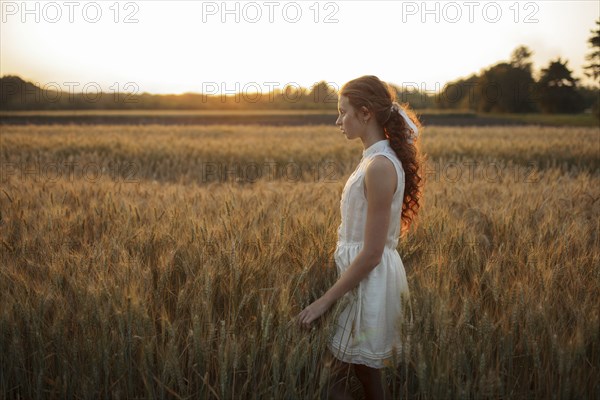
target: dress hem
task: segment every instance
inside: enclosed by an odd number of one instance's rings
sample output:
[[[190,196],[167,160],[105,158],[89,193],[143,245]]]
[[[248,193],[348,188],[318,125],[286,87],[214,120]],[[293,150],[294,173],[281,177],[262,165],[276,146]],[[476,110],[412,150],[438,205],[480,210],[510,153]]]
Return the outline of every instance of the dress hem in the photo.
[[[330,342],[327,347],[335,358],[345,363],[365,365],[369,367],[379,369],[393,365],[393,360],[394,352],[391,350],[380,355],[370,354],[366,354],[360,351],[356,352],[344,352],[337,346],[334,343]],[[400,360],[399,356],[400,350],[397,350],[396,354],[397,356],[397,365]]]

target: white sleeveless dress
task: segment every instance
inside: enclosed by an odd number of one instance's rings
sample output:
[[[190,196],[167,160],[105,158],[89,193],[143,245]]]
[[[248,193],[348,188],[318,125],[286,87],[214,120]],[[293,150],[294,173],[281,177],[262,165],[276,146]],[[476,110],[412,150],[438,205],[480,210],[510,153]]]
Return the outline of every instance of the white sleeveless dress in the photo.
[[[390,145],[389,140],[385,139],[376,142],[363,151],[363,157],[355,170],[349,178],[343,190],[340,203],[341,215],[341,223],[338,229],[338,240],[334,257],[339,276],[348,268],[363,246],[367,211],[367,202],[364,189],[364,179],[367,166],[377,156],[382,155],[393,161],[398,177],[398,185],[393,197],[387,240],[380,262],[358,286],[345,294],[341,299],[347,303],[337,320],[333,335],[328,342],[328,347],[335,357],[343,362],[366,365],[373,368],[382,368],[386,366],[393,366],[392,361],[395,351],[398,362],[401,345],[399,327],[403,314],[401,295],[408,297],[409,291],[404,267],[397,249],[400,232],[400,219],[404,192],[405,178],[403,167]]]

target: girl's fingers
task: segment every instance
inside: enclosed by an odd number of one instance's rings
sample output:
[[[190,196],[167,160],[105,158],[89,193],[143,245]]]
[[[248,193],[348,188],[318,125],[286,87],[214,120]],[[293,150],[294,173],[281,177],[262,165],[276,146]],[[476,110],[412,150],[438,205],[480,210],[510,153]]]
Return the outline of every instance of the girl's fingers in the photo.
[[[311,322],[311,318],[308,314],[303,311],[298,316],[298,323],[303,326],[305,327],[309,327]]]
[[[298,323],[304,327],[306,328],[310,328],[311,324],[315,318],[311,314],[309,310],[305,309],[298,314],[297,319]]]
[[[306,317],[304,311],[300,313],[297,318],[299,324],[304,324],[306,319]]]

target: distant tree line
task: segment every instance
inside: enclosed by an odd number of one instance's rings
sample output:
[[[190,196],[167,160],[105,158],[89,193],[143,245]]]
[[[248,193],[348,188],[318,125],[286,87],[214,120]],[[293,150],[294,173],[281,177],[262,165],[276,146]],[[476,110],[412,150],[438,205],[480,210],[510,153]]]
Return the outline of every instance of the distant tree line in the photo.
[[[50,83],[41,87],[16,76],[5,76],[0,79],[0,110],[58,110],[69,109],[73,110],[114,109],[150,109],[179,110],[183,109],[198,110],[225,110],[260,109],[337,110],[338,88],[322,80],[308,89],[297,85],[287,85],[282,89],[276,89],[266,93],[242,91],[236,94],[215,94],[189,93],[178,95],[138,94],[123,92],[101,92],[97,84],[91,84],[82,92],[60,90],[60,84]],[[400,100],[407,101],[415,108],[435,108],[434,97],[418,91],[409,91],[394,87]]]
[[[448,83],[436,100],[437,109],[466,109],[480,112],[517,113],[539,112],[546,113],[577,113],[587,110],[591,110],[600,117],[600,92],[598,87],[587,87],[578,85],[579,79],[573,77],[567,61],[560,58],[550,61],[548,66],[542,69],[538,79],[533,79],[531,58],[533,52],[525,46],[519,46],[513,51],[510,61],[498,63],[484,70],[479,74],[473,74],[467,78]],[[591,51],[585,58],[589,63],[584,67],[585,75],[598,82],[600,78],[600,19],[595,30],[590,31],[592,35],[588,41]]]
[[[87,84],[87,89],[81,92],[59,90],[60,84],[50,83],[40,87],[17,76],[5,76],[0,79],[0,110],[61,110],[65,109],[76,110],[112,109],[133,110],[140,109],[187,110],[298,109],[337,109],[337,96],[335,88],[324,82],[317,83],[310,89],[291,85],[268,92],[242,92],[234,94],[218,94],[186,93],[181,95],[120,92],[101,92],[97,83]]]
[[[467,78],[448,83],[442,92],[436,99],[437,108],[448,109],[465,109],[481,112],[510,113],[529,113],[533,112],[552,113],[579,113],[588,109],[594,109],[597,113],[599,94],[598,88],[578,86],[579,79],[573,77],[567,65],[568,61],[564,61],[560,58],[551,61],[547,67],[541,70],[541,74],[538,80],[533,78],[531,63],[529,59],[532,53],[528,48],[521,46],[515,49],[509,62],[501,62],[484,70],[478,75],[474,74]]]
[[[598,87],[586,87],[578,84],[579,79],[573,77],[567,61],[560,58],[551,61],[547,67],[542,69],[538,80],[533,77],[531,58],[533,52],[525,46],[519,46],[513,52],[509,61],[500,62],[476,74],[446,84],[440,93],[433,94],[419,89],[393,86],[400,102],[409,102],[414,109],[444,109],[499,113],[579,113],[586,110],[592,110],[600,117],[600,93]],[[66,92],[56,85],[47,85],[40,87],[17,76],[5,76],[0,79],[0,110],[61,110],[120,109],[209,110],[276,109],[307,110],[314,109],[337,110],[337,89],[324,80],[308,88],[290,85],[264,93],[258,92],[221,95],[215,94],[189,93],[178,95],[137,94],[116,91],[111,93],[101,92],[94,85],[81,92]],[[600,20],[597,20],[597,29],[591,31],[592,35],[588,42],[592,49],[586,57],[589,64],[585,66],[585,74],[596,82],[600,80]]]

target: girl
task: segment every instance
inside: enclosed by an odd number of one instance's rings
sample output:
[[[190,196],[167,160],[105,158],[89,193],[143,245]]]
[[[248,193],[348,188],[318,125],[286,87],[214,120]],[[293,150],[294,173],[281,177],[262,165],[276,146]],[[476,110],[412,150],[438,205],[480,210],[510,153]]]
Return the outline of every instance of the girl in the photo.
[[[375,76],[363,76],[343,84],[339,94],[338,106],[339,116],[336,122],[347,139],[360,139],[364,148],[361,161],[346,183],[341,198],[341,224],[338,229],[338,240],[334,256],[339,275],[337,282],[321,297],[300,312],[297,317],[301,326],[308,327],[338,300],[343,297],[347,304],[339,316],[334,334],[328,343],[336,369],[348,373],[352,365],[368,399],[391,399],[387,385],[382,384],[381,369],[399,356],[400,347],[398,325],[403,312],[402,301],[409,293],[404,267],[396,248],[400,234],[404,234],[417,214],[422,191],[421,160],[417,139],[420,124],[414,113],[395,102],[395,91]],[[347,379],[341,379],[330,388],[335,398],[349,398]]]

